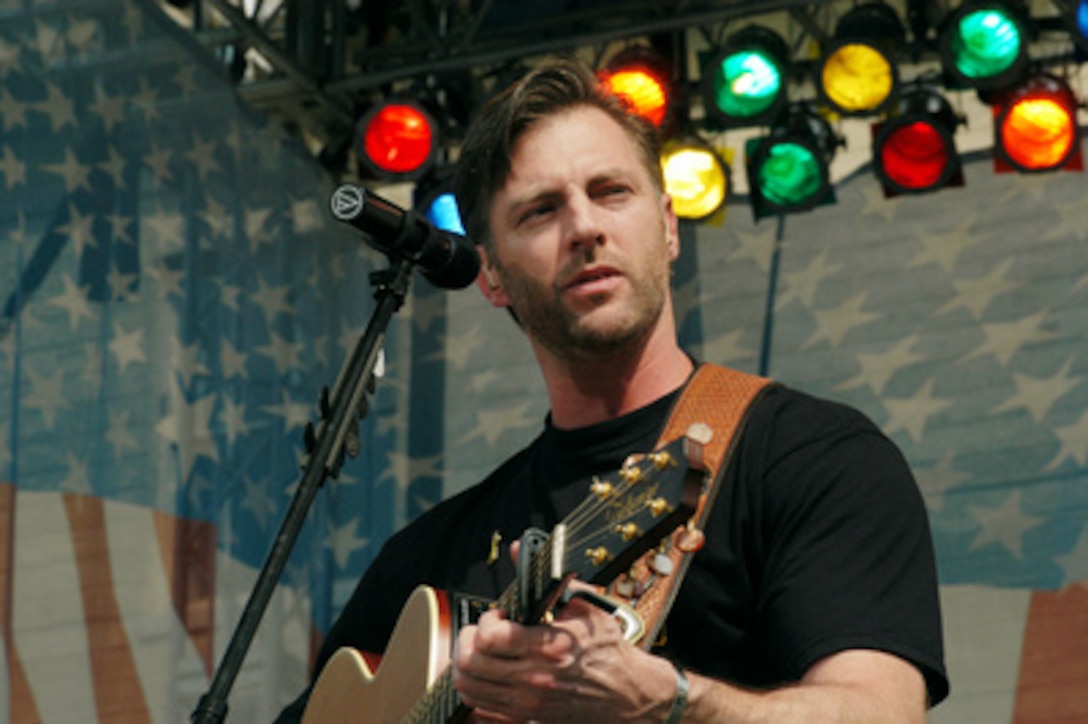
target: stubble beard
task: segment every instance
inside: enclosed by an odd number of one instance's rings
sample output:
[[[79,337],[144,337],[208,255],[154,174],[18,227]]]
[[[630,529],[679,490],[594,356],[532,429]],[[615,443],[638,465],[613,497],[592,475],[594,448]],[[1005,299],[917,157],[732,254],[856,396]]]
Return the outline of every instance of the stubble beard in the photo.
[[[531,278],[516,267],[499,268],[505,290],[519,321],[526,332],[556,357],[574,362],[634,351],[648,337],[663,312],[669,280],[667,264],[664,271],[652,270],[637,275],[625,271],[624,277],[628,282],[627,300],[609,299],[602,304],[613,309],[602,309],[600,304],[587,312],[572,310],[563,300],[563,289],[558,285],[545,285]],[[570,278],[568,274],[560,273],[558,279]],[[575,269],[585,262],[574,265]]]

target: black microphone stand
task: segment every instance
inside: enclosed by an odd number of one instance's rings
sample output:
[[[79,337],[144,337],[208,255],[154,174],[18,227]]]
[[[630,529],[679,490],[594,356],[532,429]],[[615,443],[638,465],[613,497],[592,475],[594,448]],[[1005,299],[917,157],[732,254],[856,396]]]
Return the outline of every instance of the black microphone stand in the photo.
[[[370,279],[378,302],[365,331],[342,370],[331,396],[323,389],[320,405],[321,419],[315,433],[312,423],[306,427],[305,439],[308,455],[301,480],[207,692],[201,696],[190,717],[191,723],[216,724],[225,720],[229,693],[302,527],[314,497],[329,475],[337,476],[347,454],[353,457],[359,453],[358,420],[366,411],[366,394],[373,381],[373,374],[386,330],[393,314],[402,306],[407,294],[413,263],[407,259],[392,256],[390,268],[372,273]]]

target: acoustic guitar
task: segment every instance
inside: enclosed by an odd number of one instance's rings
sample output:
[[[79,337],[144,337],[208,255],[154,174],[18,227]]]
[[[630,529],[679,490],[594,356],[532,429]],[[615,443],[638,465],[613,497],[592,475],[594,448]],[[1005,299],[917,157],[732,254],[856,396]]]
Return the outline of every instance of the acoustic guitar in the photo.
[[[704,479],[701,443],[686,435],[645,456],[631,456],[615,474],[592,480],[589,496],[548,534],[530,530],[522,539],[516,578],[495,603],[510,618],[526,624],[538,623],[556,606],[570,580],[575,577],[597,586],[606,586],[693,514]],[[331,657],[314,685],[302,724],[462,722],[471,714],[454,691],[449,661],[452,621],[448,597],[430,587],[420,586],[413,592],[401,612],[379,666],[355,648],[343,647]]]

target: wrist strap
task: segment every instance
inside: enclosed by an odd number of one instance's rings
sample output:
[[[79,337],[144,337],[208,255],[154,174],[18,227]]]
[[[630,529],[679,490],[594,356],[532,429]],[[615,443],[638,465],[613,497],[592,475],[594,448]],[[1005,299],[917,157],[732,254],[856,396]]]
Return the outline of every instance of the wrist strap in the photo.
[[[690,689],[690,684],[684,671],[680,665],[673,662],[676,673],[676,693],[664,724],[678,724],[687,706]]]

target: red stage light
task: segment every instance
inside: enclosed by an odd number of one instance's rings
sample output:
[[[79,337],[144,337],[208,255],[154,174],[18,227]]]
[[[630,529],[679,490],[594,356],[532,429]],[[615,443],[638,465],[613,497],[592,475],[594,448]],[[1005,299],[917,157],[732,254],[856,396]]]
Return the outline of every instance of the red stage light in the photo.
[[[648,120],[656,126],[661,126],[665,118],[667,106],[667,92],[659,79],[645,69],[629,68],[606,73],[603,78],[610,91],[628,102],[633,111]]]
[[[902,187],[912,190],[927,189],[936,185],[945,173],[952,156],[952,152],[941,132],[930,123],[915,121],[892,130],[880,148],[880,159],[889,178]]]
[[[417,105],[406,102],[389,102],[375,108],[360,122],[362,160],[375,174],[402,177],[414,177],[429,169],[435,155],[437,136],[436,126],[427,113]]]
[[[660,129],[668,123],[673,101],[669,65],[658,52],[647,46],[631,46],[617,54],[598,74],[602,83],[610,92],[623,100],[633,112],[646,119]]]
[[[962,185],[962,174],[958,155],[954,142],[954,131],[962,120],[955,113],[947,100],[932,88],[922,84],[913,84],[906,87],[885,121],[873,126],[873,153],[874,169],[883,186],[886,195],[932,191],[950,184]]]

